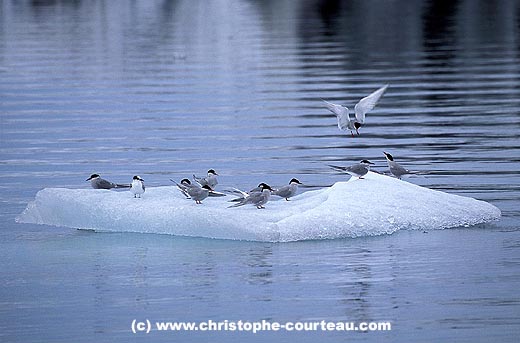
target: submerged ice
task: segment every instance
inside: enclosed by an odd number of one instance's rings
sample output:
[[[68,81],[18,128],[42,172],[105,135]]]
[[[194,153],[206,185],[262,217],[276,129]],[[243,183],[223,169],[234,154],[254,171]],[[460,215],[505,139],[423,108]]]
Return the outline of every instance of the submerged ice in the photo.
[[[42,224],[100,231],[154,233],[211,238],[284,242],[289,241],[368,236],[390,234],[402,229],[431,230],[473,225],[497,219],[501,216],[500,209],[486,202],[433,190],[371,172],[363,180],[353,179],[346,182],[339,182],[328,188],[303,193],[293,197],[291,201],[280,200],[270,201],[262,211],[252,206],[228,208],[230,197],[207,198],[201,206],[188,200],[173,187],[149,187],[141,199],[134,199],[132,192],[106,190],[50,188],[41,190],[18,218],[17,222]]]

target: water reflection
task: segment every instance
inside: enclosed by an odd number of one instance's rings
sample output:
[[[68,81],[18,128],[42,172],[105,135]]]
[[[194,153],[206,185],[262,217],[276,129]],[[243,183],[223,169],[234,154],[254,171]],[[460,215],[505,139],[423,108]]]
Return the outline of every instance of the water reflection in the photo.
[[[352,3],[339,0],[324,0],[316,2],[317,11],[324,25],[324,36],[332,36],[336,34],[336,23],[335,19],[342,9],[343,5],[349,6]],[[303,10],[306,13],[313,13],[313,8],[307,8]]]
[[[249,284],[267,285],[273,283],[273,263],[272,265],[273,248],[271,244],[267,244],[265,245],[256,245],[250,249],[247,255],[248,259],[247,258],[246,264],[248,268],[248,276],[247,280]]]
[[[422,16],[424,38],[423,43],[427,58],[437,59],[438,58],[443,58],[449,59],[453,58],[457,42],[455,34],[455,27],[457,12],[460,5],[458,1],[451,1],[447,2],[441,1],[427,1]]]
[[[372,268],[367,261],[373,260],[369,249],[362,249],[352,252],[344,256],[346,263],[339,270],[342,280],[337,285],[338,289],[343,295],[341,302],[345,307],[344,315],[346,319],[356,321],[366,320],[373,317],[372,305],[373,299],[371,292],[373,277]]]
[[[181,281],[178,288],[174,291],[179,295],[183,294],[184,290],[188,290],[189,296],[192,299],[199,301],[210,301],[214,300],[214,290],[217,285],[219,280],[218,267],[216,260],[215,252],[211,251],[199,251],[197,258],[191,262],[185,262],[180,266],[176,266],[181,268],[180,276],[177,271],[171,277],[180,277]]]
[[[131,282],[133,283],[133,287],[135,287],[135,302],[138,308],[143,309],[147,309],[150,304],[149,297],[147,290],[149,287],[148,255],[149,251],[149,247],[137,247],[135,253],[135,261],[132,267],[133,271],[133,275],[131,278]]]
[[[94,293],[92,297],[94,311],[99,314],[92,323],[92,329],[94,333],[104,333],[107,329],[106,318],[103,314],[106,315],[107,309],[107,305],[113,301],[112,296],[113,292],[112,285],[109,278],[114,275],[113,271],[109,269],[111,267],[107,262],[107,256],[101,251],[97,251],[93,253],[91,264],[93,277],[92,284],[94,289]],[[87,293],[82,296],[88,297]]]

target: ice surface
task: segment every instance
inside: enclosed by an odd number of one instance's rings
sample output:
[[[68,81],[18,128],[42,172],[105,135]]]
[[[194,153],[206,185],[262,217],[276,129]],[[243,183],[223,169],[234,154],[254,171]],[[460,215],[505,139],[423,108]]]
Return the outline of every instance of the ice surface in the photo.
[[[500,210],[491,204],[471,198],[454,195],[421,187],[404,181],[370,172],[364,180],[352,179],[346,182],[339,182],[329,188],[306,192],[293,197],[290,202],[274,197],[261,211],[250,205],[228,209],[230,197],[206,198],[201,206],[186,198],[174,187],[147,187],[146,192],[141,199],[135,199],[129,191],[50,188],[41,190],[18,218],[17,222],[43,224],[101,231],[154,233],[201,237],[242,240],[273,241],[280,242],[317,239],[328,239],[389,234],[402,229],[415,229],[428,230],[473,225],[497,219],[501,216]]]

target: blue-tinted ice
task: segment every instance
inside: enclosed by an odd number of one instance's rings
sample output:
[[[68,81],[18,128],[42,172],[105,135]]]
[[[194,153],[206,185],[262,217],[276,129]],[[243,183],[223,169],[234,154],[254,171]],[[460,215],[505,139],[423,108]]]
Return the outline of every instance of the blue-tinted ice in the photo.
[[[306,192],[296,196],[290,201],[280,200],[270,201],[264,209],[258,210],[253,205],[227,209],[229,197],[207,198],[201,206],[186,198],[174,187],[148,187],[142,199],[134,199],[132,193],[105,190],[49,188],[41,190],[18,218],[18,222],[52,225],[101,231],[154,233],[226,239],[286,242],[290,241],[368,236],[390,234],[402,229],[431,230],[473,225],[497,219],[501,216],[500,210],[491,204],[471,198],[428,189],[403,181],[370,172],[364,180],[352,179],[346,182],[339,182],[329,188]]]

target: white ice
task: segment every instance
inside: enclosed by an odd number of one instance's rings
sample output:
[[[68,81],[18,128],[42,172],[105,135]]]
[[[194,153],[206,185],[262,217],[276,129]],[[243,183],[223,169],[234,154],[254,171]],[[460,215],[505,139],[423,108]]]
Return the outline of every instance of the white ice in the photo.
[[[17,222],[43,224],[100,231],[153,233],[225,239],[285,242],[290,241],[368,236],[388,234],[404,229],[432,230],[474,225],[500,218],[501,212],[497,207],[485,202],[422,187],[403,181],[370,172],[363,180],[353,178],[346,182],[339,182],[328,188],[302,193],[287,201],[273,196],[264,210],[248,205],[236,208],[228,208],[230,197],[208,198],[200,205],[186,198],[174,187],[148,187],[142,199],[135,199],[130,191],[51,188],[41,190],[18,218]]]

